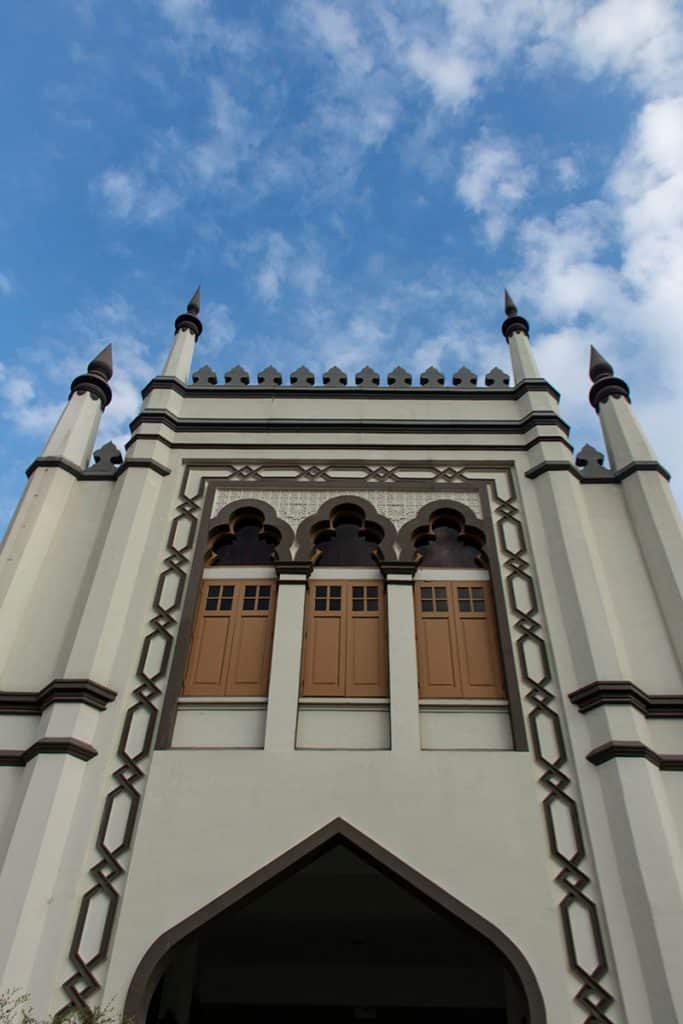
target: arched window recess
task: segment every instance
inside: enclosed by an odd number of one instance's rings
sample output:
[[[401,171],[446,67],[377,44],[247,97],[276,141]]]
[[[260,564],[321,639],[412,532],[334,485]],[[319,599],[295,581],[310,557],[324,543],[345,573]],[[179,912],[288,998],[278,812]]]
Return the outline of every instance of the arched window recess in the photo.
[[[420,697],[425,700],[506,700],[502,660],[487,556],[485,551],[486,535],[482,528],[469,522],[464,512],[452,506],[435,503],[426,508],[416,520],[401,531],[400,539],[406,560],[418,562],[415,580],[415,609],[418,657],[418,677]]]
[[[299,552],[310,559],[314,568],[308,583],[302,674],[302,697],[383,698],[388,697],[388,685],[385,588],[379,567],[385,556],[385,550],[390,551],[395,533],[391,524],[377,515],[368,503],[360,499],[343,499],[326,503],[317,515],[302,525],[299,534]]]
[[[281,523],[274,525],[275,515],[269,507],[260,503],[227,510],[210,526],[189,654],[183,684],[183,695],[190,697],[263,697],[267,695],[276,597],[276,584],[273,564],[291,540],[292,530]]]

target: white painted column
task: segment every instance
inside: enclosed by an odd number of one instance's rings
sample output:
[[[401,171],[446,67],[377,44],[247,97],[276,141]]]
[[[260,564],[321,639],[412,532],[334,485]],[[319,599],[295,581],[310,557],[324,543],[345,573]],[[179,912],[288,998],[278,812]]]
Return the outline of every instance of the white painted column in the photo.
[[[192,362],[195,344],[202,331],[202,325],[198,317],[200,305],[200,292],[199,287],[188,304],[186,313],[180,315],[175,322],[175,337],[170,351],[162,372],[162,376],[174,377],[185,384],[188,380]]]
[[[519,384],[522,380],[533,379],[541,379],[541,374],[538,368],[533,350],[529,340],[528,334],[520,325],[514,325],[506,336],[509,344],[511,365],[515,384]]]
[[[416,563],[387,562],[382,564],[382,570],[386,580],[391,738],[391,749],[396,752],[413,753],[421,749],[420,732],[416,637],[413,584]]]
[[[309,562],[283,562],[276,565],[279,580],[272,652],[264,747],[269,751],[290,751],[294,749],[295,743],[300,684],[306,590],[307,578],[312,568]]]

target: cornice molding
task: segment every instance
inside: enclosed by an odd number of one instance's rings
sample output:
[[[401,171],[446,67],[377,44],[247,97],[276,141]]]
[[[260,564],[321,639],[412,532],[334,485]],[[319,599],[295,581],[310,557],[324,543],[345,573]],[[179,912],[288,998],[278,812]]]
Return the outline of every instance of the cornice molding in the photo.
[[[282,385],[276,386],[252,385],[187,385],[175,378],[159,376],[152,379],[142,390],[142,396],[146,397],[155,390],[172,390],[184,397],[256,398],[260,397],[309,398],[326,398],[365,399],[370,398],[391,399],[420,398],[458,400],[515,400],[531,392],[541,392],[551,394],[559,402],[561,395],[546,379],[526,379],[511,387],[468,387],[449,385],[430,386],[426,385],[392,386],[379,386],[375,387],[315,385],[311,386]]]
[[[627,705],[635,708],[648,718],[683,718],[683,695],[655,694],[648,694],[630,681],[596,681],[569,693],[569,699],[583,715],[597,707]]]
[[[55,679],[38,692],[9,691],[0,691],[0,715],[41,715],[48,706],[57,703],[77,703],[84,704],[102,712],[116,697],[116,691],[87,679]]]
[[[644,744],[637,741],[611,741],[595,748],[587,754],[587,760],[594,765],[598,766],[617,758],[639,758],[647,760],[661,771],[683,771],[683,755],[660,755]]]
[[[131,431],[135,431],[141,424],[160,423],[177,433],[301,433],[303,429],[307,433],[407,433],[482,434],[521,434],[535,428],[553,425],[568,435],[570,426],[554,412],[541,410],[530,413],[518,420],[465,420],[459,419],[437,420],[396,420],[292,419],[243,419],[221,418],[194,419],[177,417],[165,410],[143,410],[130,424]]]
[[[37,741],[23,751],[13,750],[0,750],[0,766],[22,767],[38,755],[45,754],[65,754],[87,762],[97,755],[97,750],[88,743],[69,737],[51,737],[41,739]]]

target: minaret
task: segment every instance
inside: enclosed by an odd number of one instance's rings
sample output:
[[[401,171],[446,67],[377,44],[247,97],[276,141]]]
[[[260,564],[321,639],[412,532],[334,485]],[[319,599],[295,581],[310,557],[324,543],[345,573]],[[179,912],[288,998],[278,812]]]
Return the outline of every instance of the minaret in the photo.
[[[614,374],[613,367],[595,348],[591,346],[589,372],[592,383],[589,398],[599,417],[612,470],[620,480],[625,501],[639,541],[645,562],[666,623],[672,645],[683,670],[683,632],[680,625],[683,620],[683,524],[668,483],[669,475],[659,463],[632,409],[628,385]]]
[[[509,345],[510,351],[510,356],[515,384],[519,384],[523,379],[540,379],[541,375],[538,368],[529,339],[529,325],[526,319],[518,315],[518,310],[508,291],[504,291],[504,299],[506,318],[502,325],[501,330]]]
[[[112,348],[110,343],[88,365],[86,373],[77,376],[72,382],[68,402],[49,438],[39,458],[58,458],[84,469],[90,460],[102,413],[111,400],[112,395],[109,383],[113,373]]]
[[[186,307],[186,312],[177,317],[175,324],[175,336],[170,352],[162,372],[162,376],[175,378],[186,384],[188,380],[192,362],[194,346],[202,331],[202,324],[198,317],[200,306],[200,289],[199,286]]]

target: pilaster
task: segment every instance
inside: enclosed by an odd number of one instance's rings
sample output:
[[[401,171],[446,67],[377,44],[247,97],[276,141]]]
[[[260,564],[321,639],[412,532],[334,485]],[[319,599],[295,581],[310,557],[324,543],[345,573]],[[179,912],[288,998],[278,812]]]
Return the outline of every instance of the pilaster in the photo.
[[[311,570],[310,562],[280,562],[275,564],[278,577],[278,590],[274,630],[264,747],[268,751],[281,752],[294,750],[296,731],[300,683],[307,578]]]
[[[388,660],[389,674],[391,737],[391,749],[395,752],[413,754],[421,748],[419,713],[418,678],[413,582],[417,562],[384,562],[381,566],[385,578],[387,595]]]

